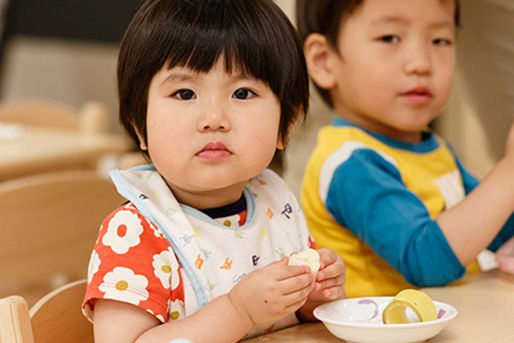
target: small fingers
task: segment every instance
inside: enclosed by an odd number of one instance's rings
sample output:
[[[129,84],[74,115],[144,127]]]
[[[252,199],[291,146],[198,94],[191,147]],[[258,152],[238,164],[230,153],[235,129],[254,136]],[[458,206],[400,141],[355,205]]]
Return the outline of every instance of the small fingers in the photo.
[[[346,269],[344,263],[340,258],[336,258],[336,262],[329,265],[319,271],[316,275],[316,280],[319,281],[338,277],[342,277],[344,281],[345,277]]]
[[[304,302],[307,300],[308,296],[312,290],[312,286],[309,284],[307,286],[290,293],[283,296],[283,301],[286,307],[294,306],[295,304],[299,303]]]
[[[287,265],[288,261],[289,260],[285,257],[280,260],[270,263],[263,268],[271,269],[279,267],[277,266]]]
[[[299,275],[306,274],[311,274],[311,271],[309,267],[304,265],[281,265],[276,268],[275,272],[275,276],[276,280],[281,281],[289,279]]]
[[[307,302],[308,298],[306,296],[305,298],[293,304],[289,305],[286,307],[285,311],[289,313],[292,313],[298,310],[299,309]]]
[[[339,277],[328,279],[326,279],[320,282],[316,282],[315,285],[314,289],[315,291],[329,288],[338,286],[340,287],[344,286],[344,281],[345,283],[344,277],[341,276]]]
[[[323,268],[332,264],[336,262],[338,257],[338,255],[330,249],[323,248],[318,250],[318,252],[320,256],[320,262]]]
[[[340,286],[337,286],[325,289],[324,289],[322,293],[325,298],[330,299],[336,299],[341,297],[345,295],[344,287]]]
[[[312,273],[309,271],[308,273],[304,273],[290,278],[286,279],[280,281],[280,287],[284,295],[290,294],[296,292],[305,288],[313,289],[313,283],[314,279]]]

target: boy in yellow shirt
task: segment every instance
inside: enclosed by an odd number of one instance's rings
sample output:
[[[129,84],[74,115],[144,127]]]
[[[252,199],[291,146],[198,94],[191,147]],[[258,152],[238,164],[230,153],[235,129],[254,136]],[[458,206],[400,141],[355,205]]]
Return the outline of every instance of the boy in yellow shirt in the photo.
[[[467,271],[479,270],[475,258],[485,248],[495,251],[503,245],[506,252],[514,243],[514,154],[514,129],[509,135],[506,155],[480,185],[462,166],[454,152],[444,140],[428,129],[428,124],[439,115],[450,94],[455,65],[455,37],[459,18],[458,3],[454,0],[420,0],[407,2],[403,0],[298,0],[298,25],[310,75],[325,101],[331,106],[337,115],[332,125],[319,131],[317,146],[308,162],[302,188],[302,203],[310,229],[320,247],[328,247],[340,254],[347,266],[347,296],[393,295],[406,287],[443,285],[463,277]]]

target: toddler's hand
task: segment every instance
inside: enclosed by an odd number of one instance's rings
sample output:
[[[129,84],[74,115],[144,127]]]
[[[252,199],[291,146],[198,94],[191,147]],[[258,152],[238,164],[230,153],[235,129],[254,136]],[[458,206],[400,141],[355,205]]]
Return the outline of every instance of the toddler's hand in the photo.
[[[500,270],[510,274],[514,274],[514,237],[512,237],[499,248],[496,253],[496,260],[498,264]]]
[[[309,297],[310,300],[315,301],[328,301],[337,299],[345,296],[344,286],[346,274],[346,269],[344,263],[339,255],[338,255],[333,251],[325,248],[317,250],[320,256],[320,269],[317,274],[314,288]]]
[[[287,265],[287,258],[281,260],[270,264],[245,276],[240,282],[236,284],[228,294],[235,307],[241,312],[247,315],[252,324],[256,324],[269,323],[278,320],[299,309],[307,300],[307,298],[313,287],[313,277],[309,266],[291,266]]]

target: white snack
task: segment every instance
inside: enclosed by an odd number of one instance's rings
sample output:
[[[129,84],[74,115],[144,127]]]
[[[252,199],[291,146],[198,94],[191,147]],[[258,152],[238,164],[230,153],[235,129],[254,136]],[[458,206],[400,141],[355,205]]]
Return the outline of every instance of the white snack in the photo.
[[[319,253],[315,250],[310,248],[299,253],[294,254],[289,257],[288,265],[305,265],[309,266],[314,276],[316,275],[320,267],[320,260]]]

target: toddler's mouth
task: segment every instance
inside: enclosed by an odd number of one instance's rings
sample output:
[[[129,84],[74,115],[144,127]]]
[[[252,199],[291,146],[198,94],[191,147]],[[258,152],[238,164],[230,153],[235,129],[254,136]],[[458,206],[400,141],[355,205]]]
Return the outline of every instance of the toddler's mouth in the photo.
[[[232,153],[225,145],[223,142],[211,142],[207,144],[196,154],[197,157],[211,159],[215,159],[224,158],[230,156]]]

